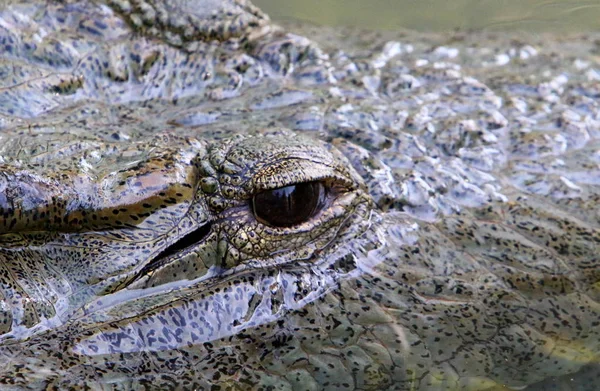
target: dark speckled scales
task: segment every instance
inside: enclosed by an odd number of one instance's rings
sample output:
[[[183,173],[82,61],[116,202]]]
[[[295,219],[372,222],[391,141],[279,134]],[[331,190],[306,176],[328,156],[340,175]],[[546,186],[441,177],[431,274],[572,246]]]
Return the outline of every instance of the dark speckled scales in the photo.
[[[581,389],[597,382],[600,351],[599,257],[600,251],[600,68],[593,36],[562,38],[475,35],[444,37],[399,33],[374,33],[301,26],[278,27],[247,1],[47,2],[3,2],[0,12],[0,389],[213,390],[384,390]],[[255,193],[291,184],[319,180],[330,188],[325,206],[307,222],[288,228],[268,227],[254,218],[250,200]]]

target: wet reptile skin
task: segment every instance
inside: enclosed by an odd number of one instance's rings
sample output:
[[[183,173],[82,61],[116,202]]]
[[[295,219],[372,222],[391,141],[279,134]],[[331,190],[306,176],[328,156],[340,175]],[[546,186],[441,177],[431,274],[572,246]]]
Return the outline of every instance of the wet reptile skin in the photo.
[[[278,27],[247,1],[145,2],[1,2],[0,21],[0,389],[368,390],[541,389],[593,389],[599,375],[595,364],[600,356],[600,112],[600,72],[598,38],[507,37],[481,34],[438,37],[401,33],[380,34],[303,26]],[[323,207],[309,220],[287,228],[269,227],[253,215],[252,196],[282,186],[321,180],[328,188]]]

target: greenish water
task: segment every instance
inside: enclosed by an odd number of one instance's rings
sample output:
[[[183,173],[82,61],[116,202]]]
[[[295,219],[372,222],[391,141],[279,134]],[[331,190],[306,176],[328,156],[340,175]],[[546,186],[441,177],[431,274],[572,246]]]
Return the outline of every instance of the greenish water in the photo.
[[[600,30],[600,0],[587,1],[583,0],[285,0],[254,0],[255,4],[263,9],[275,20],[302,20],[325,25],[346,25],[372,29],[393,30],[405,28],[423,31],[472,30],[555,32],[587,32]]]

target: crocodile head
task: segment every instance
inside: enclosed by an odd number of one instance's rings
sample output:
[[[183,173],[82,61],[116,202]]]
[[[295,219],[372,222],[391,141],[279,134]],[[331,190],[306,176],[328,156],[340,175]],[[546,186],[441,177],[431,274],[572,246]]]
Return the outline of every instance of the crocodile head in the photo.
[[[300,27],[313,41],[271,24],[265,15],[246,1],[196,1],[9,3],[0,12],[0,75],[0,129],[0,381],[2,388],[215,389],[466,389],[521,388],[554,376],[593,375],[600,352],[597,255],[600,251],[599,130],[596,73],[577,71],[594,61],[592,44],[583,38],[567,50],[578,58],[557,63],[555,52],[567,52],[562,42],[521,43],[487,36],[451,41],[427,36],[403,44],[394,38]],[[504,49],[519,65],[509,66],[488,56]]]
[[[22,338],[35,331],[65,321],[94,297],[102,297],[84,307],[86,313],[98,303],[107,302],[106,295],[121,292],[110,300],[147,296],[154,287],[167,284],[170,288],[209,283],[242,273],[246,269],[270,269],[291,266],[302,269],[316,263],[333,263],[350,254],[351,239],[361,236],[370,224],[373,203],[361,178],[337,149],[320,141],[297,136],[284,129],[269,129],[256,134],[209,142],[186,138],[166,137],[157,142],[137,146],[152,150],[151,156],[125,164],[118,170],[97,170],[92,177],[89,172],[47,172],[4,166],[2,186],[5,197],[2,207],[2,257],[4,265],[23,265],[15,282],[24,289],[9,291],[13,298],[11,310],[4,312],[4,338]],[[127,153],[115,145],[105,145],[105,149],[118,159]],[[295,294],[291,283],[281,294],[289,298]],[[106,165],[111,156],[96,152]]]

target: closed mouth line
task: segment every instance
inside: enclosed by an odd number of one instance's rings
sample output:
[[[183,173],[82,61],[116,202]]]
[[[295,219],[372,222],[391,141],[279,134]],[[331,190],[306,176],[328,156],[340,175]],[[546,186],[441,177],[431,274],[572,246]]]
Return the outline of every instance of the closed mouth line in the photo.
[[[187,234],[171,245],[166,248],[150,261],[140,272],[138,276],[140,277],[158,268],[164,264],[167,263],[169,258],[197,244],[210,233],[212,226],[212,222],[207,222],[206,224]]]

